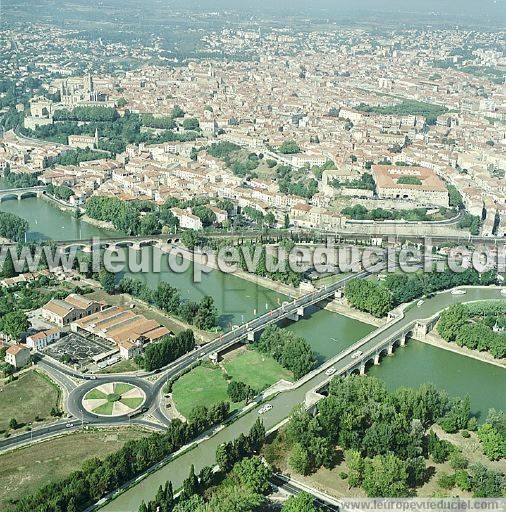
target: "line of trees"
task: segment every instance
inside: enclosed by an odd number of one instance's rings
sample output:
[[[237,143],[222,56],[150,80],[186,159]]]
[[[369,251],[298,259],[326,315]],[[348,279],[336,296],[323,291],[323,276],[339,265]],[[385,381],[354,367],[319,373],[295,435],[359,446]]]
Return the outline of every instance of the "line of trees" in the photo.
[[[186,330],[173,336],[166,336],[158,342],[149,344],[145,349],[144,354],[136,359],[136,362],[147,371],[152,371],[163,367],[176,360],[180,357],[194,349],[195,345],[195,338],[192,330]]]
[[[159,488],[155,498],[147,504],[143,502],[138,512],[204,512],[210,510],[217,512],[260,510],[267,502],[265,495],[269,490],[269,481],[272,473],[269,467],[264,464],[258,456],[265,440],[265,429],[261,421],[257,420],[247,435],[241,434],[239,438],[232,442],[224,444],[217,448],[216,459],[218,466],[204,466],[197,475],[192,464],[188,477],[183,482],[180,495],[175,498],[172,483],[168,482]]]
[[[27,221],[14,214],[7,212],[0,212],[0,237],[6,238],[13,241],[24,241],[25,233],[29,230],[29,225]]]
[[[100,221],[111,222],[116,229],[130,235],[152,235],[159,234],[163,231],[169,231],[178,227],[178,221],[171,211],[169,206],[163,205],[159,207],[150,202],[142,201],[123,201],[114,197],[92,196],[86,203],[86,214],[90,217]]]
[[[30,173],[23,172],[19,173],[12,172],[8,166],[4,171],[3,180],[8,187],[13,188],[28,188],[39,185],[39,180],[40,172]]]
[[[460,346],[464,346],[470,349],[482,351],[488,351],[495,358],[506,358],[506,331],[494,332],[492,328],[496,327],[502,329],[506,328],[506,315],[499,316],[482,314],[473,314],[472,306],[457,304],[451,306],[443,312],[437,326],[438,333],[448,342],[454,342]]]
[[[202,432],[198,423],[184,423],[175,418],[163,434],[156,433],[144,438],[127,442],[121,449],[107,456],[103,459],[93,458],[85,461],[80,470],[75,471],[65,478],[59,479],[42,487],[30,495],[22,497],[12,508],[13,512],[80,512],[101,499],[107,494],[140,475],[157,463],[189,442]],[[225,416],[221,415],[215,417],[217,423],[221,423],[229,412],[224,406],[221,410]]]
[[[260,253],[257,264],[253,272],[254,274],[287,284],[296,287],[300,285],[304,273],[296,272],[289,266],[288,256],[283,263],[277,259],[272,263],[276,266],[279,266],[280,270],[276,272],[269,272],[267,269],[267,246],[261,246]],[[243,244],[239,253],[239,265],[242,270],[250,272],[252,270],[246,261],[245,252],[249,255],[250,262],[254,261],[254,255],[256,255],[259,247],[249,242]],[[291,240],[285,240],[282,243],[288,255],[294,244]]]
[[[419,273],[409,275],[396,273],[388,275],[383,282],[374,282],[367,279],[353,280],[348,283],[345,288],[345,295],[351,306],[377,317],[384,317],[393,308],[401,304],[406,303],[423,296],[432,294],[439,291],[465,285],[478,285],[487,286],[495,283],[497,279],[495,272],[489,271],[480,275],[475,269],[468,269],[459,273],[447,269],[443,272]]]
[[[51,183],[47,185],[46,190],[48,194],[68,202],[69,198],[75,194],[72,189],[66,186],[62,186],[54,185]]]
[[[212,297],[208,296],[203,297],[199,302],[189,301],[183,301],[179,290],[168,283],[164,282],[160,283],[155,290],[150,289],[144,282],[139,279],[126,276],[119,283],[118,288],[121,293],[126,293],[138,298],[143,301],[154,305],[170,314],[181,317],[184,321],[203,330],[210,330],[217,326],[219,317],[218,312]]]
[[[449,398],[445,392],[439,391],[429,384],[422,385],[417,389],[401,388],[391,392],[379,380],[369,377],[352,376],[347,378],[332,379],[328,396],[318,404],[316,417],[301,408],[295,409],[284,433],[290,450],[289,465],[296,471],[307,476],[322,466],[332,468],[336,463],[336,446],[343,450],[348,472],[340,476],[346,478],[350,487],[362,487],[370,497],[404,497],[414,495],[414,488],[426,482],[430,476],[425,461],[430,457],[439,464],[449,459],[452,467],[461,471],[468,467],[468,462],[457,447],[446,441],[438,439],[436,434],[428,429],[437,421],[447,432],[455,432],[467,428],[474,428],[476,421],[470,417],[469,399]],[[498,497],[504,492],[504,475],[474,464],[466,474],[466,490],[471,490],[475,496]],[[476,476],[485,472],[488,484]],[[495,416],[496,424],[505,419]]]
[[[425,117],[427,124],[432,125],[436,124],[437,117],[445,113],[448,109],[443,106],[412,100],[403,100],[396,104],[384,106],[374,106],[363,104],[363,103],[356,107],[355,109],[362,112],[374,113],[382,115],[390,115],[405,116],[412,115]]]
[[[377,208],[370,210],[360,204],[359,204],[342,209],[341,213],[350,218],[356,220],[369,220],[382,221],[389,220],[424,221],[430,221],[435,219],[426,213],[428,212],[426,208],[416,208],[409,210],[388,210],[381,208]],[[443,217],[448,217],[455,212],[452,211],[445,208],[440,208],[439,212]]]
[[[280,364],[285,368],[293,372],[295,380],[299,379],[312,370],[317,366],[317,361],[316,356],[308,343],[304,338],[297,336],[291,331],[285,329],[281,329],[277,326],[269,325],[263,332],[259,339],[253,343],[253,347],[261,353],[269,354]]]
[[[55,157],[51,158],[51,165],[60,165],[64,166],[69,165],[77,165],[81,162],[103,159],[107,156],[103,152],[95,151],[89,148],[84,149],[80,148],[79,148],[62,153]]]

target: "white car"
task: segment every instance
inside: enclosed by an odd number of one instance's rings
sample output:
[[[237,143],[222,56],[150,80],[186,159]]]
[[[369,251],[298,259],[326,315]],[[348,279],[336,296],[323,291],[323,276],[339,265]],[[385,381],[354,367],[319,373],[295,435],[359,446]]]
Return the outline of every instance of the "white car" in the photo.
[[[72,428],[74,425],[74,423],[67,423],[66,426],[66,428]]]
[[[419,307],[424,304],[424,300],[420,300],[417,302],[417,306]]]
[[[270,404],[265,404],[265,405],[261,407],[258,411],[259,414],[263,414],[271,410],[274,407]]]
[[[358,350],[352,354],[351,357],[353,359],[355,359],[359,357],[363,354],[363,352],[359,350]]]
[[[325,371],[325,375],[329,376],[333,375],[336,371],[336,369],[335,367],[331,367],[329,368]]]
[[[466,291],[461,289],[455,289],[457,290],[452,290],[451,293],[453,295],[465,295],[466,293]]]

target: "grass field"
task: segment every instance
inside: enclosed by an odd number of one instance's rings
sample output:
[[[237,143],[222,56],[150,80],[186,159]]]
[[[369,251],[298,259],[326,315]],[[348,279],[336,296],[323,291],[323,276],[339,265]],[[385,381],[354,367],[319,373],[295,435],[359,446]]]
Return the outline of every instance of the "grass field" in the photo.
[[[228,399],[227,391],[228,383],[225,372],[219,367],[213,367],[199,366],[176,381],[172,388],[173,399],[177,409],[186,418],[195,406],[209,406]],[[235,380],[244,382],[259,392],[281,379],[292,380],[293,376],[291,372],[283,368],[275,361],[252,350],[243,350],[238,354],[223,362],[227,374]],[[232,403],[231,411],[243,404]]]
[[[228,361],[224,363],[227,372],[234,380],[244,382],[256,390],[260,391],[269,387],[280,379],[293,380],[293,373],[285,369],[272,358],[261,354],[253,350],[245,350],[240,354]]]
[[[127,441],[140,438],[149,435],[146,431],[136,428],[122,428],[116,429],[79,432],[39,443],[32,446],[19,449],[0,455],[0,511],[6,511],[9,499],[17,499],[22,496],[33,492],[39,487],[66,476],[80,467],[85,460],[94,457],[102,458],[122,447]]]
[[[58,408],[59,392],[58,387],[47,378],[35,371],[30,371],[20,376],[17,380],[4,385],[0,386],[0,431],[8,430],[10,419],[15,418],[18,423],[22,424],[34,422],[37,416],[41,419],[46,419],[50,417],[50,412],[53,407]]]
[[[211,368],[199,366],[183,376],[174,383],[172,392],[174,401],[177,409],[186,418],[194,407],[200,405],[209,406],[228,399],[227,392],[227,388],[228,384],[220,368]]]
[[[115,364],[100,371],[99,373],[109,374],[120,373],[134,372],[140,369],[139,367],[133,359],[129,359],[127,360],[123,360]]]

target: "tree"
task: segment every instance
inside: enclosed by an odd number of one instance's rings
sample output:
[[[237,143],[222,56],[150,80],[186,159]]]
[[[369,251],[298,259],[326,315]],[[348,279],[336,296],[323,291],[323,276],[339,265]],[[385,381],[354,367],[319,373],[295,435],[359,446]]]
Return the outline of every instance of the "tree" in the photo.
[[[11,418],[9,422],[9,428],[15,430],[18,428],[19,428],[19,424],[15,418]]]
[[[258,417],[254,424],[251,428],[249,433],[250,445],[253,453],[259,453],[265,441],[265,437],[266,433],[265,428],[262,421]]]
[[[192,249],[200,245],[201,241],[201,240],[198,234],[193,230],[185,230],[181,235],[181,241],[187,248]]]
[[[231,401],[234,402],[249,401],[257,392],[244,382],[231,380],[228,385],[227,393]]]
[[[363,477],[364,469],[364,460],[361,455],[359,451],[355,450],[345,450],[345,460],[348,467],[348,481],[349,487],[357,487],[361,485]]]
[[[26,314],[22,311],[13,311],[6,314],[0,321],[0,330],[12,339],[16,340],[20,339],[22,333],[26,331],[29,327],[29,323]]]
[[[217,309],[214,304],[214,299],[209,296],[205,296],[200,302],[198,306],[198,310],[194,322],[195,326],[200,329],[205,330],[211,329],[217,325],[218,317],[218,313]]]
[[[240,483],[255,493],[264,494],[269,490],[269,481],[272,475],[272,471],[264,464],[260,458],[255,456],[256,457],[247,458],[237,463],[234,467],[232,477],[237,477]]]
[[[183,128],[186,130],[190,131],[194,131],[199,129],[199,123],[198,119],[194,118],[187,118],[183,120]]]
[[[178,289],[172,286],[166,282],[161,282],[158,286],[154,294],[154,300],[156,305],[161,309],[167,312],[176,314],[179,312],[181,301],[180,293]]]
[[[190,473],[188,477],[183,481],[183,484],[181,494],[183,500],[189,499],[192,495],[198,494],[199,490],[199,482],[197,477],[195,474],[195,469],[193,463],[190,469]]]
[[[300,444],[301,443],[296,443],[292,449],[288,462],[291,468],[298,473],[302,475],[306,476],[311,473],[312,465],[310,455],[307,449]]]
[[[482,444],[485,455],[491,460],[497,460],[506,457],[506,438],[499,433],[490,423],[485,423],[478,429],[477,434]]]
[[[115,290],[115,274],[110,272],[104,268],[99,272],[99,281],[103,288],[105,292],[109,294],[113,294]]]
[[[365,463],[363,487],[369,497],[405,497],[409,495],[409,491],[407,483],[408,475],[406,463],[392,454],[375,456],[373,459],[367,459]]]
[[[312,495],[305,492],[301,492],[295,496],[291,496],[283,505],[281,512],[317,512],[318,510],[314,504],[314,499]]]
[[[218,446],[216,452],[216,461],[223,472],[229,472],[232,468],[235,462],[234,458],[233,449],[233,445],[229,441]]]
[[[14,214],[6,212],[0,212],[0,236],[16,242],[19,241],[24,241],[24,237],[26,232],[29,228],[28,222]]]
[[[288,140],[283,142],[281,146],[279,148],[279,152],[283,154],[293,154],[301,152],[300,148],[297,143],[293,140]]]

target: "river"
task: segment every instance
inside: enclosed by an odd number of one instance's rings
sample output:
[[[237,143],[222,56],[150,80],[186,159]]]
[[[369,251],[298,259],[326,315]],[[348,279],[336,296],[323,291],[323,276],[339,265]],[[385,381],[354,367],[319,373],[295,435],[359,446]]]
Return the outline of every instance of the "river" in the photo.
[[[410,341],[406,347],[397,349],[394,356],[384,358],[380,366],[371,368],[369,373],[383,379],[389,387],[416,386],[424,382],[431,382],[439,387],[447,390],[450,395],[470,395],[472,410],[482,420],[489,408],[506,409],[506,396],[504,392],[504,369],[415,341]],[[141,277],[152,287],[162,280],[167,280],[182,290],[182,294],[194,300],[206,295],[212,295],[221,314],[220,324],[225,328],[235,323],[240,323],[273,307],[283,300],[284,296],[232,275],[213,271],[204,275],[201,283],[194,283],[191,270],[181,274],[169,273],[166,268],[161,274],[148,273]],[[205,465],[214,463],[215,448],[222,442],[231,439],[248,430],[258,416],[253,410],[194,450],[183,455],[175,462],[168,464],[106,506],[105,511],[136,511],[142,499],[152,499],[159,485],[170,479],[177,488],[187,475],[189,466],[194,462],[196,471]],[[332,357],[374,329],[373,327],[349,318],[323,310],[318,310],[308,317],[286,327],[306,338],[317,354],[320,362]],[[62,212],[46,201],[34,198],[20,201],[6,201],[0,205],[0,210],[9,211],[27,219],[30,224],[30,237],[42,239],[49,238],[70,239],[111,234],[106,231],[72,218],[70,214]],[[306,393],[326,377],[319,376],[299,388],[282,394],[272,399],[273,409],[263,416],[266,427],[270,428],[288,415],[295,404],[302,402]],[[447,294],[425,303],[419,311],[424,317],[432,316],[436,303],[445,304],[457,299]],[[476,290],[468,294],[469,299],[484,298],[494,293]],[[412,309],[406,316],[416,315],[418,311]]]

